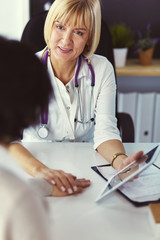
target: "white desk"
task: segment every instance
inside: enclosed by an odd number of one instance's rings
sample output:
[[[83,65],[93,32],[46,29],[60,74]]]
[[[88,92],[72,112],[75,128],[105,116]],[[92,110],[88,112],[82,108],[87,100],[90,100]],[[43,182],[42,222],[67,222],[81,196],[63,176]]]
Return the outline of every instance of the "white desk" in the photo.
[[[105,183],[105,181],[94,172],[90,167],[94,165],[102,164],[106,162],[98,153],[94,151],[91,144],[81,143],[25,143],[25,146],[37,157],[50,167],[64,170],[72,173],[79,177],[89,178],[93,184],[89,188],[85,189],[82,194],[65,197],[48,197],[47,200],[50,207],[50,211],[51,225],[52,223],[54,233],[53,240],[153,240],[154,238],[148,219],[148,206],[138,208],[133,205],[117,192],[115,192],[109,197],[103,200],[99,203],[95,203],[94,201],[100,192]],[[152,147],[156,146],[156,143],[147,143],[142,144],[128,143],[123,145],[125,145],[128,155],[139,150],[149,151]]]

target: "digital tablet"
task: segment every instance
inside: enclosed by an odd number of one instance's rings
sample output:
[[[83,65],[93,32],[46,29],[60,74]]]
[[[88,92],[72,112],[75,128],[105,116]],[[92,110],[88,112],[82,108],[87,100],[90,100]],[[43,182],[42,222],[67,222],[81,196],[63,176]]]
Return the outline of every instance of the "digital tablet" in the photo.
[[[108,178],[104,176],[105,175],[100,172],[98,173],[108,180],[104,188],[96,200],[96,202],[98,202],[109,195],[110,194],[114,191],[122,187],[123,185],[125,188],[127,182],[132,179],[137,175],[140,174],[155,162],[160,156],[160,145],[158,145],[149,152],[144,155],[147,155],[148,156],[147,160],[141,164],[143,157],[139,159],[134,161],[124,168],[120,170],[121,171],[115,173],[115,169],[112,168],[113,174]],[[160,196],[160,188],[158,188],[159,194]],[[137,166],[137,168],[135,171],[135,167]],[[136,183],[136,180],[132,181]],[[106,165],[106,169],[107,167],[109,165]],[[144,196],[143,200],[143,202],[145,198]],[[93,170],[96,170],[93,168],[92,166]],[[160,170],[158,170],[156,171],[160,171]],[[160,174],[160,172],[159,172],[159,176]],[[127,183],[130,184],[130,183],[131,182]]]

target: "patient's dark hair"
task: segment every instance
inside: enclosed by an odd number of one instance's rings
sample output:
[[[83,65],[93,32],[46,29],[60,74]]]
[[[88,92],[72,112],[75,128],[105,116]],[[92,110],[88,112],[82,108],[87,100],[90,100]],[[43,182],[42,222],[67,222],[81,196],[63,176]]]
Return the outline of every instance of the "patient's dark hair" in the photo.
[[[13,140],[20,138],[22,130],[27,127],[38,123],[40,118],[40,113],[44,111],[49,103],[50,98],[53,90],[50,81],[47,71],[38,58],[32,51],[29,47],[15,40],[8,40],[0,37],[0,141],[4,141],[8,137]]]

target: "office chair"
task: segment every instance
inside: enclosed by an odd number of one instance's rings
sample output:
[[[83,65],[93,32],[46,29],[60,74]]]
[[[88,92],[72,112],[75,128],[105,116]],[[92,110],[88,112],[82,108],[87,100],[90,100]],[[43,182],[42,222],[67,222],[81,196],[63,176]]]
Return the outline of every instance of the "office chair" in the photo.
[[[31,47],[34,52],[37,52],[43,49],[46,45],[45,41],[44,40],[43,31],[45,19],[48,12],[49,11],[43,11],[36,15],[32,18],[29,21],[26,25],[22,34],[21,41],[27,44]],[[101,29],[101,35],[99,44],[95,53],[98,54],[105,56],[112,64],[115,70],[112,41],[110,32],[107,25],[102,18]],[[134,125],[132,119],[130,115],[126,113],[118,113],[116,109],[117,125],[120,131],[121,137],[123,142],[134,142]]]
[[[117,112],[117,116],[116,114],[117,120],[117,125],[120,131],[120,134],[123,142],[134,142],[135,138],[134,131],[134,124],[131,116],[130,115],[130,114],[122,112]]]
[[[26,25],[23,31],[21,39],[21,42],[23,42],[29,45],[35,53],[43,49],[46,45],[44,38],[44,31],[43,33],[44,24],[48,11],[43,11],[31,18]]]

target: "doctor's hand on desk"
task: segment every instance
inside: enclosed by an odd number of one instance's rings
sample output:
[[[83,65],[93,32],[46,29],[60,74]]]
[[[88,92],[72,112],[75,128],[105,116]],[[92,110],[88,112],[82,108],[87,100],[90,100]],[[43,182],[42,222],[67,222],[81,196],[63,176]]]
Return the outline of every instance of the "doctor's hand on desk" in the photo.
[[[57,196],[64,196],[72,194],[76,194],[82,192],[84,188],[90,186],[90,180],[84,179],[77,179],[77,177],[69,173],[67,173],[61,170],[57,170],[51,169],[49,168],[37,159],[22,145],[18,143],[13,143],[8,146],[8,150],[15,160],[17,160],[21,165],[31,176],[45,179],[46,181],[53,185],[53,190],[52,195]]]
[[[87,180],[83,178],[81,179],[77,179],[75,180],[76,186],[75,185],[74,189],[70,189],[73,191],[69,193],[68,191],[64,191],[60,190],[59,189],[55,184],[53,187],[52,196],[65,196],[69,195],[76,194],[83,192],[83,189],[89,186],[90,186],[90,180]]]
[[[81,193],[83,190],[83,188],[90,186],[90,180],[84,179],[86,178],[77,179],[77,177],[69,173],[67,173],[61,170],[55,170],[47,168],[45,168],[39,173],[39,177],[41,177],[43,178],[51,184],[53,185],[53,189],[52,194],[54,196],[65,196],[73,194]]]

